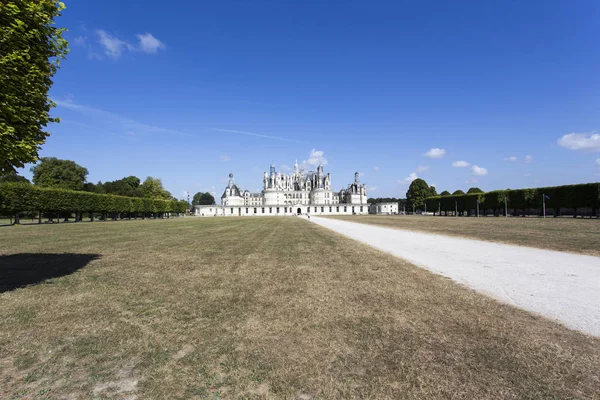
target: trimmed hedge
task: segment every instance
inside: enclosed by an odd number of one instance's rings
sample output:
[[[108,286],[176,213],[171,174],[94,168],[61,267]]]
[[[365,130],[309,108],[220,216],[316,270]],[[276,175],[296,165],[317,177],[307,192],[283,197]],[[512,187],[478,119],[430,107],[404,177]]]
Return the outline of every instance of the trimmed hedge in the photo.
[[[119,214],[124,213],[136,215],[175,213],[184,213],[188,207],[187,203],[183,201],[141,198],[58,189],[37,187],[33,185],[21,183],[2,183],[0,187],[0,214],[11,215],[29,211],[55,213],[67,212],[79,215],[86,213]]]
[[[504,213],[506,198],[508,211],[517,216],[520,210],[523,215],[527,214],[527,210],[542,210],[542,196],[548,196],[546,203],[547,212],[556,216],[560,215],[561,208],[573,209],[573,215],[577,217],[577,210],[583,208],[590,208],[593,215],[597,215],[600,205],[600,183],[589,183],[585,184],[569,185],[553,187],[532,188],[512,190],[498,190],[485,193],[430,197],[426,199],[427,209],[435,213],[439,210],[443,213],[454,212],[456,206],[459,214],[474,214],[477,207],[477,200],[480,201],[479,210],[483,214],[492,209],[495,215]]]

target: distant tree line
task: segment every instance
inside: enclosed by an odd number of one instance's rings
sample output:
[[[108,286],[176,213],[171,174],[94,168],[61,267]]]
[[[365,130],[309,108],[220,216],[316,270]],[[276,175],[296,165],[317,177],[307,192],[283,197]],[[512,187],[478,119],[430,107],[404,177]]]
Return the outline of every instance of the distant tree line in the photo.
[[[19,223],[19,214],[26,213],[32,215],[36,214],[40,224],[44,213],[50,218],[63,216],[67,219],[74,214],[76,222],[81,220],[85,213],[93,222],[95,214],[99,214],[102,220],[108,217],[113,219],[122,218],[143,218],[152,217],[157,218],[170,217],[171,213],[184,213],[188,207],[187,201],[179,200],[170,200],[155,198],[127,197],[109,194],[102,194],[62,189],[41,187],[25,183],[0,183],[0,215],[15,215],[15,223]]]
[[[589,184],[566,185],[562,186],[520,189],[495,190],[485,193],[481,191],[470,191],[466,194],[460,193],[449,195],[433,196],[426,198],[425,203],[427,210],[434,213],[466,215],[475,215],[478,205],[481,214],[485,215],[491,211],[494,215],[503,215],[507,212],[515,216],[519,215],[542,214],[544,199],[547,213],[556,217],[561,215],[564,209],[572,209],[572,214],[575,218],[581,209],[590,209],[593,216],[597,216],[600,209],[600,183],[587,183]]]

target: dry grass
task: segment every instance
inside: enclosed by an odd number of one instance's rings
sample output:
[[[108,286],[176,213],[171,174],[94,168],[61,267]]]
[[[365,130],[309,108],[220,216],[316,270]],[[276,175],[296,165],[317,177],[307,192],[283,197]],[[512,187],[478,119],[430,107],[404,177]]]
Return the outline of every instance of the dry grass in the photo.
[[[485,217],[440,217],[411,215],[375,216],[340,216],[330,217],[344,220],[381,226],[391,228],[411,230],[497,242],[561,251],[600,256],[600,220],[596,219],[551,218]]]
[[[393,257],[297,218],[266,218],[196,219],[11,227],[0,229],[0,271],[6,271],[9,259],[13,272],[34,262],[43,265],[46,253],[71,253],[85,256],[63,256],[67,265],[56,274],[72,273],[0,294],[0,399],[35,398],[58,399],[99,398],[177,399],[224,398],[371,398],[538,399],[599,398],[600,340],[569,330],[560,325],[499,303]]]

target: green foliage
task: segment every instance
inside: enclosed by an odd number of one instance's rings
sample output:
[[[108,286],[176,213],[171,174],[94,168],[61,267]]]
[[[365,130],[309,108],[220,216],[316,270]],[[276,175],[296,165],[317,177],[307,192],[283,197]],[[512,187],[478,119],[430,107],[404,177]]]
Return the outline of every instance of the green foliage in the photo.
[[[201,193],[203,192],[198,192],[193,196],[192,205],[192,206],[199,205],[213,205],[217,203],[215,203],[215,199],[209,192]]]
[[[64,59],[68,51],[68,42],[62,37],[64,29],[55,27],[54,21],[65,7],[62,2],[55,0],[1,0],[0,6],[0,173],[10,172],[28,163],[38,161],[38,152],[49,134],[44,129],[48,123],[58,122],[57,118],[50,117],[49,112],[55,104],[50,100],[48,93],[61,59]]]
[[[159,199],[127,197],[107,194],[101,194],[52,188],[47,188],[21,183],[2,183],[0,187],[0,213],[11,214],[29,211],[58,212],[73,212],[122,213],[182,213],[186,211],[188,204],[184,201],[175,201]]]
[[[480,193],[485,193],[480,188],[476,187],[472,187],[468,189],[467,194]]]
[[[83,190],[88,173],[87,169],[70,160],[63,160],[52,157],[43,157],[38,164],[31,168],[33,175],[33,184],[44,187],[50,187],[73,190]]]
[[[485,193],[474,192],[476,188],[471,188],[467,194],[444,195],[427,197],[426,201],[428,210],[438,211],[438,205],[442,211],[454,212],[456,205],[459,212],[464,211],[471,214],[476,208],[478,199],[480,203],[480,210],[492,210],[496,214],[504,211],[506,201],[508,210],[512,210],[516,216],[518,210],[522,210],[524,215],[527,209],[542,210],[543,195],[550,197],[546,201],[546,209],[554,209],[554,215],[559,215],[561,208],[569,208],[575,210],[575,214],[579,208],[591,208],[594,215],[600,210],[600,183],[590,183],[586,184],[569,185],[554,187],[530,188],[514,190],[498,190]]]
[[[30,184],[31,182],[26,178],[19,175],[15,172],[10,172],[2,176],[0,176],[0,183],[10,183],[8,182],[17,183],[25,183]]]
[[[451,193],[450,192],[445,190],[446,191],[441,192],[440,196],[451,196]]]
[[[119,180],[108,182],[106,182],[102,185],[104,193],[132,197],[143,197],[144,195],[140,187],[140,179],[134,176],[130,176]]]
[[[139,187],[140,190],[144,197],[157,199],[161,199],[168,200],[172,198],[171,193],[164,189],[161,179],[151,177],[147,177],[144,181]]]
[[[425,199],[430,196],[431,190],[428,184],[422,179],[418,178],[412,181],[406,194],[407,204],[408,209],[410,210],[414,209],[415,210],[424,208],[425,203]]]
[[[430,186],[430,194],[428,195],[433,196],[437,196],[437,191],[435,187],[436,186]]]
[[[464,191],[460,190],[457,190],[451,194],[454,196],[463,195],[465,194]]]

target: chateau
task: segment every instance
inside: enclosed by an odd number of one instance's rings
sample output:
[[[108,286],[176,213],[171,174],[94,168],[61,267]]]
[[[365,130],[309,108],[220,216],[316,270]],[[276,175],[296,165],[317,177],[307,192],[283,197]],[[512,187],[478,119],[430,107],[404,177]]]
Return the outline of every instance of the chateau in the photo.
[[[332,191],[331,173],[324,174],[323,166],[318,166],[317,171],[305,171],[300,169],[296,160],[293,173],[287,174],[277,172],[273,164],[270,168],[270,173],[264,172],[263,181],[263,190],[259,193],[252,193],[246,190],[241,190],[234,180],[233,174],[229,173],[229,182],[221,197],[221,205],[207,205],[195,206],[195,215],[200,216],[263,216],[308,214],[321,215],[339,215],[368,214],[366,186],[360,183],[359,172],[355,173],[354,182],[350,184],[346,188],[339,191]]]

